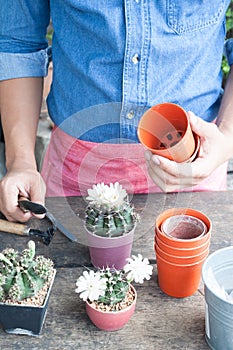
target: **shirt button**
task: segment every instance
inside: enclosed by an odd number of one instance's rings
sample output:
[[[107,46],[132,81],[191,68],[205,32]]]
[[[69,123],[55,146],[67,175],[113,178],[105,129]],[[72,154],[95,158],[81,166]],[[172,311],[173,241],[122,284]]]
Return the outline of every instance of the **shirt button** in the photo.
[[[128,119],[132,119],[134,116],[134,111],[130,111],[127,115],[127,117]]]
[[[138,64],[139,60],[139,56],[140,55],[136,54],[132,57],[132,61],[134,64]]]

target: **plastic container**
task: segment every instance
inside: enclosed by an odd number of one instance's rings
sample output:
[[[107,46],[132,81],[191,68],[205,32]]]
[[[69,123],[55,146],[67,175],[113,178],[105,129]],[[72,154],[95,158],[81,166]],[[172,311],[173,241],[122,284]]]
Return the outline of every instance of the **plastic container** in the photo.
[[[204,287],[206,307],[205,321],[206,329],[206,340],[211,349],[220,350],[233,350],[233,303],[225,300],[214,287],[213,281],[211,279],[210,268],[212,272],[215,280],[221,288],[223,287],[227,292],[231,292],[233,289],[233,246],[218,250],[210,255],[205,262],[202,269],[202,278],[204,283]]]

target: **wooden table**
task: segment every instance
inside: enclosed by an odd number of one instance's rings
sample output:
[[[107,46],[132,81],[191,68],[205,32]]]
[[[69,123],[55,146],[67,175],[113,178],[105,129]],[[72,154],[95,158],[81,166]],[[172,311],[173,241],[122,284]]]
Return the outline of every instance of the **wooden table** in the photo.
[[[155,255],[153,247],[154,233],[154,221],[158,214],[169,207],[190,207],[202,211],[209,216],[213,224],[210,252],[233,244],[233,191],[226,192],[205,192],[170,194],[136,195],[132,199],[141,214],[141,222],[136,229],[133,253],[140,253],[150,259],[154,266],[153,278],[142,285],[135,285],[138,292],[138,299],[135,312],[132,318],[124,328],[115,332],[106,332],[98,330],[89,320],[85,312],[85,304],[74,291],[76,280],[83,271],[83,266],[90,266],[90,261],[87,245],[71,242],[59,232],[55,234],[51,243],[48,247],[35,238],[38,253],[51,257],[55,262],[57,273],[51,296],[47,315],[41,336],[37,337],[10,335],[0,329],[0,350],[23,349],[35,350],[40,349],[64,350],[75,349],[96,350],[100,349],[117,350],[171,350],[194,349],[201,350],[208,349],[205,339],[205,304],[202,281],[199,290],[193,296],[182,299],[178,299],[167,296],[160,289],[157,282],[157,273]],[[79,239],[83,244],[83,213],[86,203],[82,198],[72,197],[68,198],[48,198],[46,205]],[[29,238],[1,232],[0,235],[1,249],[10,246],[20,249],[24,247]],[[46,220],[31,220],[29,224],[37,226],[47,225]]]

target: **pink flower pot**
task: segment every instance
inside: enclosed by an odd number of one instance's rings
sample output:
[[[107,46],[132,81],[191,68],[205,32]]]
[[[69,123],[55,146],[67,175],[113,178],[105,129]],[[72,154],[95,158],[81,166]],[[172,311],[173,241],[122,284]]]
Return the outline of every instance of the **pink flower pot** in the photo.
[[[115,331],[121,329],[131,318],[135,310],[137,295],[135,288],[131,285],[131,289],[133,290],[135,297],[133,303],[129,306],[122,310],[113,312],[114,311],[105,312],[107,311],[100,311],[96,309],[90,304],[86,301],[86,312],[90,319],[96,327],[102,330],[109,331]]]
[[[135,228],[133,230],[126,234],[122,236],[116,237],[104,237],[98,236],[87,230],[87,236],[91,261],[94,266],[98,268],[114,267],[119,270],[123,268],[127,262],[126,259],[130,257],[132,248],[134,234]]]

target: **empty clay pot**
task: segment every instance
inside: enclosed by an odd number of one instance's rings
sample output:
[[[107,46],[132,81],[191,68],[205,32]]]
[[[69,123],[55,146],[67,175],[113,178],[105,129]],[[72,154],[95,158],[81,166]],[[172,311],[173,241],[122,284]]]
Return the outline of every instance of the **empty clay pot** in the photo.
[[[193,239],[202,237],[205,234],[206,230],[206,226],[202,221],[195,217],[187,215],[175,215],[166,219],[162,224],[161,227],[162,232],[167,235],[173,238],[178,239]]]
[[[212,228],[212,224],[210,220],[206,215],[201,212],[194,209],[188,208],[173,208],[166,210],[159,215],[156,219],[155,228],[155,235],[162,241],[166,244],[176,248],[193,248],[198,247],[202,245],[206,242],[210,240],[210,237]],[[192,216],[199,219],[204,223],[206,227],[206,231],[204,235],[191,239],[177,239],[167,235],[162,231],[161,227],[165,220],[176,215],[187,215]]]
[[[200,141],[198,136],[193,134],[189,122],[188,116],[185,110],[177,104],[171,103],[163,103],[154,106],[145,112],[139,122],[138,129],[138,137],[141,143],[155,154],[160,155],[176,162],[182,162],[191,161],[196,157],[198,150]]]

